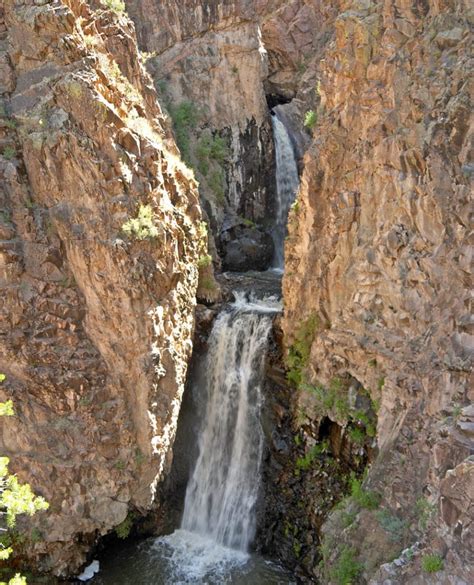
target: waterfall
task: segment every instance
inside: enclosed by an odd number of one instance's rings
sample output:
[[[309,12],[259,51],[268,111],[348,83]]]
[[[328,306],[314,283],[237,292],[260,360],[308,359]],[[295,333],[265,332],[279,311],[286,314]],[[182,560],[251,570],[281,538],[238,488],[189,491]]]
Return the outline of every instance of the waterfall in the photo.
[[[260,420],[265,357],[273,314],[281,311],[281,302],[272,297],[261,300],[246,297],[245,293],[236,293],[236,301],[220,313],[215,322],[209,338],[205,369],[206,374],[204,387],[199,387],[199,395],[205,406],[198,438],[199,455],[187,487],[181,528],[168,535],[156,539],[153,546],[156,562],[162,563],[166,583],[181,584],[195,583],[213,585],[221,585],[234,582],[232,576],[246,565],[252,571],[256,571],[255,559],[249,555],[248,550],[255,534],[256,524],[256,506],[260,482],[260,470],[264,443]]]
[[[207,405],[206,417],[199,438],[199,456],[187,489],[182,524],[183,529],[211,538],[217,544],[246,552],[255,532],[255,515],[254,510],[258,493],[263,445],[263,436],[259,421],[263,368],[268,336],[271,326],[271,318],[267,313],[276,310],[261,303],[247,303],[241,296],[230,310],[221,314],[216,321],[210,336],[206,367],[207,375],[206,401]]]
[[[287,222],[289,209],[295,198],[299,183],[298,171],[293,147],[287,130],[285,126],[279,118],[277,113],[273,112],[271,117],[272,123],[275,148],[276,164],[276,185],[277,189],[276,206],[276,220],[272,232],[275,248],[273,264],[275,268],[283,269],[284,265],[284,241],[287,231]]]

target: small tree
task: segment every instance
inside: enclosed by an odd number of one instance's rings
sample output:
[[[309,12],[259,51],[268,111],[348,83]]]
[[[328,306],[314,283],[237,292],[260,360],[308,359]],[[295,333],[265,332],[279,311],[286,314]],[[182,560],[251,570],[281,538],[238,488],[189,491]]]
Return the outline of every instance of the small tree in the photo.
[[[15,475],[10,474],[8,470],[9,458],[0,455],[0,532],[3,537],[8,530],[14,527],[17,516],[21,514],[27,514],[31,516],[38,511],[47,509],[50,505],[41,496],[35,496],[28,484],[21,484]],[[14,416],[13,404],[11,400],[0,403],[0,416]],[[0,560],[7,560],[13,552],[11,546],[7,546],[1,538],[0,545]],[[26,585],[26,579],[19,574],[17,574],[7,582],[0,582],[0,585]],[[5,375],[0,373],[0,384],[5,380]]]

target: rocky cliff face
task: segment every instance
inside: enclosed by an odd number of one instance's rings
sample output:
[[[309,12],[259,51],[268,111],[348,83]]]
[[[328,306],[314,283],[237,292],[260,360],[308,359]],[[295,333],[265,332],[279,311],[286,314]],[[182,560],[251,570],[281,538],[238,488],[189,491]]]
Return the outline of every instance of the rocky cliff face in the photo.
[[[0,258],[1,306],[0,369],[8,377],[1,387],[1,399],[12,398],[17,416],[1,422],[0,451],[12,458],[12,470],[51,503],[49,511],[34,518],[34,528],[25,535],[30,565],[59,574],[72,573],[85,561],[85,554],[98,537],[125,521],[132,511],[146,512],[152,506],[156,486],[168,464],[191,345],[200,237],[200,210],[195,180],[180,160],[149,79],[140,63],[133,25],[125,16],[79,0],[6,1],[0,9]]]
[[[253,1],[243,0],[201,2],[168,0],[164,2],[130,0],[126,6],[136,24],[141,46],[148,54],[147,65],[175,123],[182,155],[197,172],[203,205],[224,257],[227,243],[236,238],[234,227],[240,218],[253,221],[264,231],[269,229],[274,215],[274,156],[269,107],[294,98],[319,37],[314,35],[319,15],[316,2],[265,0]],[[290,111],[296,119],[295,137],[303,144],[301,117],[294,103]],[[216,137],[223,141],[226,150],[215,157],[208,147]],[[182,135],[182,110],[186,105],[192,113],[192,120],[185,127]],[[250,234],[258,246],[261,242]],[[245,258],[245,252],[239,247],[241,256]]]
[[[305,167],[298,201],[291,216],[284,282],[285,312],[283,326],[293,376],[299,384],[299,412],[303,426],[326,417],[358,442],[361,456],[377,449],[364,489],[382,502],[360,506],[352,498],[322,527],[324,566],[315,572],[325,582],[338,582],[336,573],[323,571],[325,566],[340,567],[348,558],[365,583],[472,583],[472,458],[472,384],[469,379],[473,346],[469,301],[470,248],[468,242],[472,140],[472,116],[469,102],[471,65],[469,53],[472,9],[462,1],[436,3],[363,0],[339,3],[333,38],[328,38],[316,67],[318,118],[313,143],[305,158]],[[443,559],[444,569],[433,574],[425,571],[430,554]],[[418,544],[399,558],[404,546]],[[369,431],[369,421],[377,427]]]

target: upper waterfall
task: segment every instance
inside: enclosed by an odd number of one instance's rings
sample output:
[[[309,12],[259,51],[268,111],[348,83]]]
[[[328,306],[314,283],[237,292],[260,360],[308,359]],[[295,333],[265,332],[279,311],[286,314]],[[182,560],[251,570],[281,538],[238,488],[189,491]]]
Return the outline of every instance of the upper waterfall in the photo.
[[[273,130],[275,148],[276,166],[276,182],[277,190],[275,223],[272,232],[275,248],[273,264],[275,268],[283,269],[284,265],[284,242],[287,231],[287,222],[289,209],[295,198],[299,183],[299,179],[295,155],[289,134],[285,126],[278,116],[277,112],[273,111],[271,118]]]

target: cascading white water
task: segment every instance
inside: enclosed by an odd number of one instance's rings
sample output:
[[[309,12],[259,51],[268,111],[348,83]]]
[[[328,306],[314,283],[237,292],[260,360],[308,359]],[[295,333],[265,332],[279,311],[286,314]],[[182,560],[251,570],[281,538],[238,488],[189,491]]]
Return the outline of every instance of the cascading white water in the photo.
[[[272,319],[266,313],[275,309],[261,303],[247,303],[240,297],[229,312],[222,313],[218,318],[210,336],[207,360],[207,405],[206,418],[199,440],[199,456],[187,489],[182,528],[210,538],[219,545],[245,551],[254,536],[255,520],[254,508],[257,500],[263,443],[263,436],[259,421],[261,401],[261,385],[265,352]]]
[[[299,183],[298,173],[294,150],[287,130],[284,124],[278,117],[278,113],[274,112],[271,117],[272,123],[275,148],[276,166],[276,185],[277,189],[276,206],[276,220],[272,232],[275,249],[273,264],[274,268],[284,269],[284,240],[286,235],[288,215],[289,209],[295,198]]]
[[[193,583],[219,585],[233,582],[233,576],[248,565],[250,570],[255,561],[247,552],[255,533],[256,523],[255,506],[257,502],[263,446],[263,436],[259,418],[262,399],[261,389],[266,348],[272,323],[272,314],[281,311],[281,302],[271,297],[264,300],[249,299],[242,293],[237,293],[235,302],[219,315],[211,332],[205,366],[205,388],[201,389],[206,407],[198,440],[199,455],[187,488],[184,511],[181,527],[172,534],[155,540],[153,548],[160,562],[165,562],[166,583],[181,584]]]

